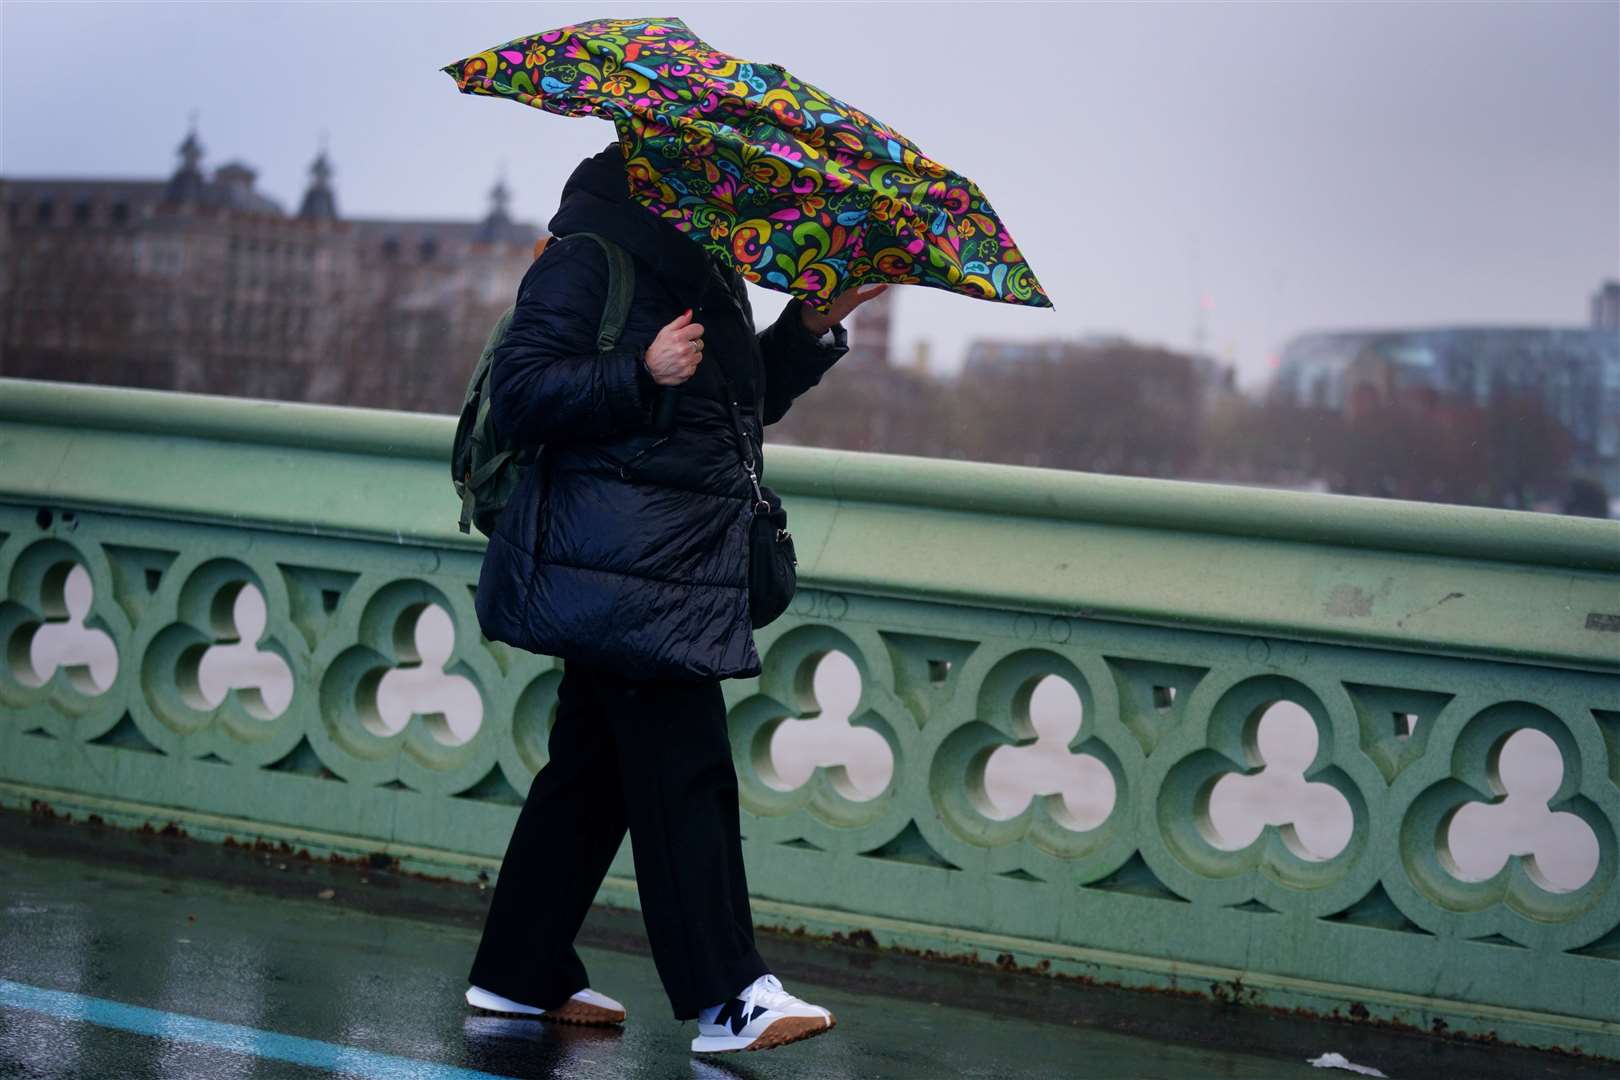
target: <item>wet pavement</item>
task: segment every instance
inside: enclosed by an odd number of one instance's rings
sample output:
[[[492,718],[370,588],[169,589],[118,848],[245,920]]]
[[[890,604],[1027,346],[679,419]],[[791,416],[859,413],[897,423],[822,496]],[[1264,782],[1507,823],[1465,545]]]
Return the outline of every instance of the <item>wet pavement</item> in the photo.
[[[1467,1076],[1479,1080],[1614,1076],[1605,1064],[1156,995],[1088,987],[762,932],[761,948],[789,989],[836,1012],[840,1025],[828,1035],[769,1052],[696,1058],[688,1050],[695,1026],[673,1021],[633,913],[596,909],[586,923],[580,946],[596,987],[624,1001],[631,1017],[622,1030],[575,1028],[473,1015],[461,999],[486,900],[475,886],[431,882],[373,867],[334,865],[174,838],[0,812],[0,1080],[350,1077],[472,1080],[479,1077],[680,1078],[1213,1077],[1330,1079],[1352,1073],[1311,1069],[1304,1060],[1333,1049],[1399,1077]]]
[[[266,897],[243,889],[0,849],[0,1076],[36,1078],[299,1078],[324,1076],[458,1078],[482,1074],[515,1077],[933,1077],[956,1076],[1321,1077],[1303,1063],[1182,1047],[1154,1040],[815,985],[781,972],[790,989],[833,1010],[841,1023],[826,1036],[770,1052],[697,1059],[688,1050],[693,1027],[673,1021],[648,957],[595,948],[582,949],[595,986],[624,1000],[631,1018],[622,1030],[581,1029],[470,1015],[460,998],[477,934],[472,929],[352,910],[329,902]]]

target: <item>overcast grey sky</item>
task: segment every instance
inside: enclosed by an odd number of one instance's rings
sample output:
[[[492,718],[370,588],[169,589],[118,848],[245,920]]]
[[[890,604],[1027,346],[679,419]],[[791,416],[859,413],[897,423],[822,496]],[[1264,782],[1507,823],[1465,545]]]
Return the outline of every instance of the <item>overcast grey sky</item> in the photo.
[[[1311,328],[1456,322],[1583,325],[1587,298],[1602,278],[1620,275],[1620,3],[1076,4],[818,3],[814,4],[30,3],[0,2],[0,172],[6,175],[167,176],[193,108],[210,165],[238,158],[260,169],[260,187],[295,208],[322,131],[328,135],[341,211],[358,216],[481,216],[500,163],[506,163],[518,215],[544,224],[570,168],[613,138],[606,121],[558,118],[501,101],[460,96],[439,66],[513,37],[599,16],[678,15],[715,48],[782,66],[892,124],[937,159],[977,180],[1008,225],[1056,304],[1055,312],[1000,305],[924,289],[904,289],[895,312],[900,352],[926,336],[941,367],[954,366],[970,337],[1051,337],[1110,331],[1182,348],[1191,344],[1200,296],[1209,296],[1208,343],[1254,385],[1287,337]],[[781,294],[754,291],[760,319],[780,308]]]

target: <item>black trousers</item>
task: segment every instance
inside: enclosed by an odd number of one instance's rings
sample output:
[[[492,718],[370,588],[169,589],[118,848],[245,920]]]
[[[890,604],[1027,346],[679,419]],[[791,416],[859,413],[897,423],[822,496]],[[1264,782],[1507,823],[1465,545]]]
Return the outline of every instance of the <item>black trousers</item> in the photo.
[[[555,1008],[589,984],[585,967],[572,944],[626,831],[630,834],[641,910],[655,965],[678,1020],[692,1019],[704,1007],[720,1003],[769,970],[756,950],[740,841],[738,792],[719,681],[630,680],[613,671],[565,662],[547,762],[531,785],[503,860],[469,982],[536,1008]]]

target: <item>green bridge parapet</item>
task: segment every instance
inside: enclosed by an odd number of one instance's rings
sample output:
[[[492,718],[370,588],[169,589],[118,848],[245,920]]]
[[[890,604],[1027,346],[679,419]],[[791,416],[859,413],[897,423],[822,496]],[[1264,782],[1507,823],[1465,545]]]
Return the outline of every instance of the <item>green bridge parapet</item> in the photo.
[[[756,917],[763,924],[1139,987],[1620,1057],[1620,523],[773,445],[768,476],[790,508],[802,586],[791,613],[758,634],[763,676],[726,682]],[[60,812],[339,855],[386,854],[412,870],[469,879],[495,870],[527,784],[545,760],[560,664],[483,640],[472,608],[483,538],[458,533],[446,459],[454,421],[445,417],[0,379],[0,806],[48,805]],[[1465,880],[1446,846],[1447,827],[1464,806],[1501,802],[1500,748],[1522,728],[1549,736],[1564,764],[1550,810],[1578,817],[1597,839],[1597,872],[1562,892],[1524,855],[1487,880]],[[1258,720],[1281,700],[1303,708],[1318,737],[1305,777],[1342,795],[1354,819],[1348,843],[1331,858],[1307,850],[1291,825],[1268,825],[1251,845],[1223,848],[1209,826],[1209,795],[1221,776],[1259,773]],[[1079,828],[1052,794],[1003,819],[986,800],[985,765],[999,747],[1032,744],[1031,688],[1052,675],[1073,686],[1085,720],[1069,751],[1100,760],[1114,780],[1115,804],[1101,824]],[[835,766],[786,791],[769,764],[778,725],[817,711],[811,675],[830,651],[849,656],[861,684],[850,723],[881,735],[895,763],[887,788],[868,798]],[[471,680],[484,706],[477,733],[458,742],[437,715],[415,715],[393,734],[377,722],[380,676],[418,662],[411,631],[429,604],[448,614],[456,637],[445,672]],[[290,703],[274,715],[256,692],[232,690],[215,706],[198,689],[203,652],[234,637],[234,598],[250,584],[266,601],[259,649],[279,656],[293,677]],[[119,659],[112,684],[99,688],[82,666],[35,672],[30,647],[40,629],[69,619],[63,586],[74,565],[88,572],[94,600],[85,625],[109,636]],[[600,902],[636,905],[628,848],[611,869]]]

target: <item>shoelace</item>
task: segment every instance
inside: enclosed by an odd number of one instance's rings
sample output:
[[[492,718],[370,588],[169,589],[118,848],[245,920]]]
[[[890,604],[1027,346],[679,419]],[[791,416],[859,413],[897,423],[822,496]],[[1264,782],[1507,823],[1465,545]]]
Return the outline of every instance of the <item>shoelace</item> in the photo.
[[[777,978],[771,974],[766,974],[757,979],[748,989],[744,997],[744,1017],[752,1017],[755,1005],[762,1005],[767,1009],[778,1009],[803,1003],[796,997],[786,992]]]

